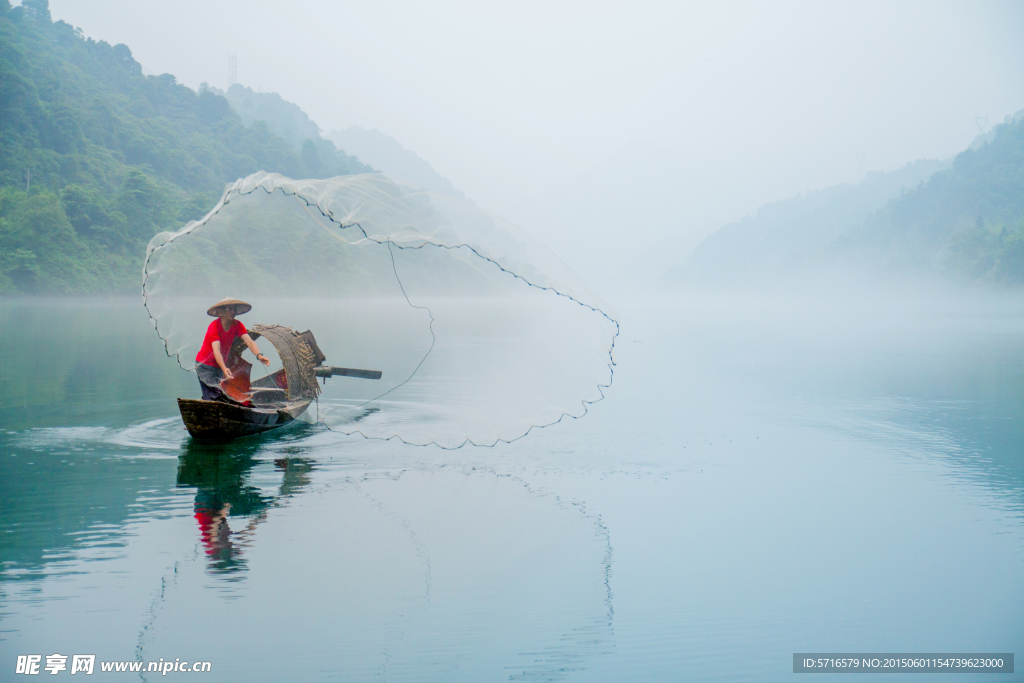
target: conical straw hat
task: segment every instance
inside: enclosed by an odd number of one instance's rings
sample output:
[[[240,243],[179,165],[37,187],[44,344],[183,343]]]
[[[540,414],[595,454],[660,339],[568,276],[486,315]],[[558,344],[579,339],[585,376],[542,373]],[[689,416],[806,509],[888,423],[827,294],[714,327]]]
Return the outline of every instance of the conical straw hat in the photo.
[[[219,317],[219,309],[227,307],[231,307],[235,309],[235,314],[240,315],[249,312],[253,307],[246,302],[236,299],[230,298],[226,298],[209,307],[207,314],[213,317]]]

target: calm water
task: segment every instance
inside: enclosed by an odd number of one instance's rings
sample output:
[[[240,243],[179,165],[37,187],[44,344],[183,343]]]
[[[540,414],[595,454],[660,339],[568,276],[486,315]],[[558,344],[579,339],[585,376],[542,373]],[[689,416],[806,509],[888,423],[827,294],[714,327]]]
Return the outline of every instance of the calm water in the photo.
[[[217,448],[192,444],[177,416],[174,397],[198,395],[195,379],[166,358],[137,301],[0,301],[0,670],[9,680],[18,654],[96,654],[98,660],[210,660],[216,681],[790,680],[793,651],[1024,652],[1024,306],[1021,301],[820,305],[686,299],[622,303],[615,385],[586,417],[539,430],[512,444],[452,451],[347,437],[311,424]],[[958,675],[957,682],[994,677]]]

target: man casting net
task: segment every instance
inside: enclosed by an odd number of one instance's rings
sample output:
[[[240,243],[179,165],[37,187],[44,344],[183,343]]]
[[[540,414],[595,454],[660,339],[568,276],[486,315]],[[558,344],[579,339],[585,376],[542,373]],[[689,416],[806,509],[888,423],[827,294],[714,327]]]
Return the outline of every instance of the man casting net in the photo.
[[[579,418],[611,382],[617,324],[608,308],[576,274],[540,243],[508,223],[468,203],[402,185],[379,173],[320,180],[293,180],[274,174],[256,173],[229,186],[220,202],[206,217],[173,233],[159,233],[148,246],[143,289],[145,304],[168,353],[186,370],[194,370],[211,301],[230,296],[257,306],[250,322],[313,331],[316,343],[331,365],[379,370],[380,380],[338,376],[323,380],[315,408],[306,416],[338,431],[452,448],[468,443],[487,445],[518,438],[534,427],[553,423],[568,415]],[[279,365],[273,347],[261,349]]]

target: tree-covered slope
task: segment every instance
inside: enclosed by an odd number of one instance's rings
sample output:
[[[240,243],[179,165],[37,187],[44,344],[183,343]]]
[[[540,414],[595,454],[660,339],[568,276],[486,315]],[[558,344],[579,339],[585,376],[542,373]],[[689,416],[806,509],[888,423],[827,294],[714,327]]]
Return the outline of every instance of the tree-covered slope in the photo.
[[[1018,115],[998,127],[983,144],[975,145],[956,156],[951,168],[936,174],[925,184],[898,197],[837,242],[834,255],[842,261],[886,276],[942,271],[962,279],[1014,283],[1024,283],[1024,117]]]
[[[177,83],[173,75],[145,76],[128,47],[85,38],[80,31],[63,22],[50,20],[47,0],[26,0],[15,9],[5,0],[0,0],[0,292],[123,292],[137,288],[145,245],[154,233],[202,216],[215,203],[225,183],[263,169],[295,177],[323,177],[372,170],[320,139],[298,150],[259,121],[247,127],[225,99],[208,90],[197,92]]]
[[[272,132],[284,140],[292,150],[297,151],[307,167],[306,177],[320,177],[346,174],[357,168],[366,171],[372,170],[369,166],[362,164],[355,155],[337,151],[334,141],[321,136],[319,126],[296,104],[283,99],[279,94],[271,92],[256,92],[249,88],[236,83],[224,91],[208,86],[204,83],[200,88],[224,97],[246,126],[266,126]]]
[[[245,125],[249,126],[258,121],[264,121],[272,131],[283,139],[294,149],[301,149],[303,142],[308,139],[320,139],[320,128],[299,106],[282,98],[279,94],[271,92],[258,92],[236,83],[232,85],[225,91],[202,84],[213,93],[225,97]]]
[[[743,286],[787,283],[798,286],[840,273],[845,277],[859,277],[870,281],[938,276],[962,281],[1007,284],[1024,284],[1024,111],[987,133],[950,162],[918,161],[892,173],[870,174],[861,184],[838,186],[762,207],[755,215],[721,228],[700,243],[686,265],[672,269],[666,277],[671,282],[718,286]]]
[[[864,220],[903,192],[915,187],[950,165],[949,161],[921,160],[895,171],[870,173],[859,184],[842,184],[763,206],[753,215],[722,227],[710,235],[698,245],[686,266],[670,271],[670,280],[721,286],[747,285],[799,277],[820,264],[825,251],[838,237],[863,224]]]

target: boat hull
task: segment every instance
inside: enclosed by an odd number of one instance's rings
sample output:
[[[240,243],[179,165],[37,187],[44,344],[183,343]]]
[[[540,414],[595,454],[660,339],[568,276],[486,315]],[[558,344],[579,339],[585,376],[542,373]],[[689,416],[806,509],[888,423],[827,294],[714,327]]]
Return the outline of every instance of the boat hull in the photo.
[[[283,410],[251,408],[218,401],[195,400],[178,398],[178,405],[185,425],[192,438],[214,441],[224,441],[260,433],[281,427],[294,421],[297,416]]]

